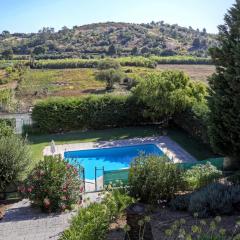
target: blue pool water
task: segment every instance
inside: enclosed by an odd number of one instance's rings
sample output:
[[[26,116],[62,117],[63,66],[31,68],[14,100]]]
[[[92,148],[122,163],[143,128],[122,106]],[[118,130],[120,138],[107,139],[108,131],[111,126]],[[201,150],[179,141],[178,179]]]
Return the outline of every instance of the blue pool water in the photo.
[[[65,152],[64,155],[65,159],[72,161],[76,161],[85,168],[85,175],[86,179],[90,179],[91,180],[95,179],[95,167],[100,168],[104,167],[104,171],[111,170],[117,170],[129,167],[131,161],[135,158],[141,154],[148,155],[156,155],[160,156],[164,153],[154,144],[145,144],[143,145],[138,145],[122,147],[105,148],[99,149],[84,150],[74,151]],[[97,171],[97,176],[102,175],[102,171]]]

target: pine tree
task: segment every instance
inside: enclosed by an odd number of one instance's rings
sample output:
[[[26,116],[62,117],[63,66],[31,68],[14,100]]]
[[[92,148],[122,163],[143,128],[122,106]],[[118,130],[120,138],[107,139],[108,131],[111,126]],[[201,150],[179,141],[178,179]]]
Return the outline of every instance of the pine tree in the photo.
[[[224,25],[219,25],[219,46],[210,50],[213,61],[216,66],[216,72],[210,80],[210,93],[209,106],[211,111],[210,116],[210,138],[213,146],[218,152],[227,156],[225,163],[225,168],[237,169],[240,165],[240,0],[237,1],[224,17]]]

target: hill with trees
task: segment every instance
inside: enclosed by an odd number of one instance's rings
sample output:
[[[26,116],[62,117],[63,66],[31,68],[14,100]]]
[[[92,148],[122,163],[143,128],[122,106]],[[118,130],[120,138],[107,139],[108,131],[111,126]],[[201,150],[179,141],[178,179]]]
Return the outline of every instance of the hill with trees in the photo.
[[[197,29],[182,27],[176,24],[172,25],[160,21],[147,24],[117,23],[112,22],[91,24],[82,26],[75,26],[72,28],[63,27],[60,31],[55,31],[54,28],[43,28],[37,33],[11,33],[7,30],[0,33],[0,58],[7,59],[18,58],[16,59],[26,58],[30,55],[34,55],[37,58],[69,58],[73,57],[88,58],[111,56],[119,56],[142,55],[147,56],[152,54],[162,56],[185,55],[189,55],[201,57],[207,57],[209,47],[213,47],[217,45],[216,35],[207,33],[205,28],[201,30]]]

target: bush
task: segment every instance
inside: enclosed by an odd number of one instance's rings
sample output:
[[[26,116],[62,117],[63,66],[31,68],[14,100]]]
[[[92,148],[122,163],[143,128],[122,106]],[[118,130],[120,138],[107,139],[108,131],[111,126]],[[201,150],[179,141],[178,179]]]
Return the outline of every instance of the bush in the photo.
[[[191,197],[191,194],[183,194],[185,195],[180,195],[175,198],[171,200],[170,205],[170,206],[173,210],[186,211],[188,210],[189,205]]]
[[[160,200],[170,200],[175,194],[182,186],[181,172],[174,163],[170,162],[165,156],[161,157],[153,156],[141,156],[132,161],[129,173],[129,178],[130,192],[133,197],[138,198],[143,202],[150,203],[156,203]]]
[[[183,174],[183,178],[186,183],[186,186],[188,190],[195,190],[205,186],[211,183],[222,176],[222,172],[220,171],[214,166],[209,162],[208,163],[203,165],[201,164],[195,166],[188,170]]]
[[[38,102],[33,109],[32,116],[33,120],[42,132],[58,132],[83,129],[102,129],[110,127],[116,127],[133,126],[143,122],[142,113],[142,106],[136,103],[135,98],[127,96],[99,95],[92,96],[80,98],[71,98],[67,99],[61,98],[45,100]]]
[[[88,240],[104,240],[109,227],[110,220],[109,217],[109,213],[105,205],[101,204],[98,204],[94,203],[96,204],[91,204],[89,207],[81,209],[80,210],[76,216],[72,219],[70,228],[64,231],[63,236],[62,234],[61,240],[77,240],[81,239]]]
[[[113,88],[114,84],[114,83],[121,82],[122,78],[123,80],[124,75],[121,71],[113,69],[106,69],[108,70],[103,70],[97,73],[96,75],[96,79],[101,81],[105,81],[106,83],[106,89],[109,90]]]
[[[23,195],[31,200],[33,204],[39,207],[44,211],[50,212],[61,211],[72,208],[73,204],[77,204],[80,200],[81,192],[83,191],[82,182],[80,178],[79,168],[75,167],[64,160],[59,156],[48,156],[50,157],[45,157],[43,161],[39,162],[23,185],[19,187],[19,190]]]
[[[238,172],[240,171],[236,172],[228,177],[227,178],[228,181],[235,185],[240,185],[240,172]]]
[[[120,63],[114,60],[106,59],[108,60],[104,60],[100,61],[99,60],[98,67],[100,70],[109,69],[118,69],[122,66],[119,64]]]
[[[108,210],[109,210],[110,218],[111,220],[115,220],[119,215],[123,214],[125,209],[131,204],[135,202],[135,200],[128,195],[126,189],[122,188],[122,189],[117,188],[119,189],[114,189],[110,191],[108,191],[104,194],[103,203],[104,204],[106,205]]]
[[[31,160],[29,147],[27,145],[22,139],[14,135],[12,135],[8,136],[0,137],[0,191],[4,191],[6,187],[10,184],[23,179],[28,170],[29,165]]]
[[[88,240],[102,240],[106,239],[106,234],[109,228],[110,223],[118,217],[128,206],[130,204],[134,202],[134,200],[126,194],[126,190],[122,189],[117,190],[116,189],[103,193],[103,201],[100,203],[91,204],[86,208],[80,209],[77,215],[73,218],[69,229],[65,230],[60,240],[77,240],[81,239]]]
[[[13,134],[13,127],[11,127],[10,123],[9,125],[7,121],[4,121],[0,119],[0,136],[2,137],[9,136]]]
[[[225,214],[231,214],[234,210],[236,205],[237,206],[240,202],[240,186],[231,186],[218,183],[213,183],[202,189],[197,192],[193,193],[190,200],[188,211],[193,214],[197,213],[199,217],[206,217]]]
[[[199,101],[192,104],[194,105],[188,108],[184,111],[180,113],[174,115],[173,121],[181,128],[183,129],[195,138],[201,140],[203,143],[210,144],[208,133],[208,125],[209,109],[206,101]]]

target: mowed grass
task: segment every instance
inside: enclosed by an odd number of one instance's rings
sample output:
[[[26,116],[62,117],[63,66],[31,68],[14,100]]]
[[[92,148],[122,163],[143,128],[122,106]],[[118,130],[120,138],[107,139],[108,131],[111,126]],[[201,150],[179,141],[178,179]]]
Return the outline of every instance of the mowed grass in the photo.
[[[95,71],[97,70],[84,68],[85,69],[73,69],[41,70],[32,70],[27,71],[22,82],[18,85],[18,94],[21,96],[31,96],[35,98],[50,96],[67,96],[80,95],[92,90],[97,90],[105,88],[105,83],[95,80]]]
[[[78,131],[61,134],[30,135],[28,139],[33,156],[33,165],[44,157],[42,154],[44,147],[49,146],[51,141],[54,140],[56,144],[65,144],[85,142],[111,141],[115,140],[128,139],[138,137],[158,136],[162,134],[158,127],[146,126],[148,127],[135,127],[117,128],[101,130]],[[196,158],[198,160],[202,160],[213,157],[215,156],[209,147],[196,140],[188,135],[185,131],[178,129],[169,129],[168,132],[168,136]]]

